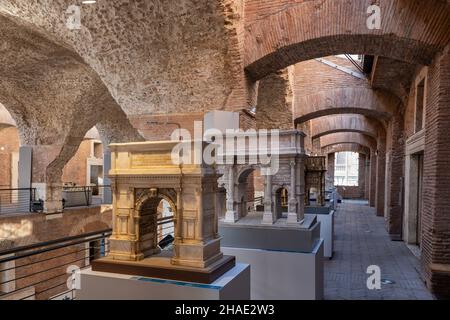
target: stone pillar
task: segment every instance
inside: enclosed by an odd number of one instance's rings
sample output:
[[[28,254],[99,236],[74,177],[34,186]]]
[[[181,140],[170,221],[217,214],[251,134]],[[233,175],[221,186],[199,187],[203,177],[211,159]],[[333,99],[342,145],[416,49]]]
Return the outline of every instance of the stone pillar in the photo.
[[[19,171],[18,180],[18,188],[25,189],[30,189],[32,186],[32,147],[28,146],[21,146],[19,150],[19,166],[18,173]],[[25,199],[30,197],[29,191],[19,191],[18,194],[19,199]],[[29,211],[29,205],[21,202],[20,206],[21,211]]]
[[[371,150],[370,157],[370,179],[369,200],[369,204],[371,207],[375,207],[376,199],[376,172],[377,158],[374,150]]]
[[[104,186],[110,186],[111,184],[111,180],[110,180],[108,175],[111,168],[111,153],[108,149],[107,151],[105,145],[105,151],[103,155],[103,161],[104,161],[103,165],[104,183],[103,181]],[[103,191],[103,203],[106,204],[111,204],[112,202],[112,193],[110,188],[106,187],[105,187]]]
[[[62,212],[63,208],[62,199],[62,184],[61,180],[62,174],[62,169],[59,171],[50,171],[49,168],[61,153],[63,147],[59,145],[35,145],[31,146],[32,151],[32,187],[36,189],[36,198],[44,200],[44,213],[51,213]]]
[[[424,176],[423,188],[422,235],[422,249],[421,262],[424,270],[427,286],[440,298],[450,298],[450,185],[450,172],[449,168],[450,150],[450,59],[449,46],[447,46],[443,53],[439,54],[434,60],[429,68],[426,84],[425,129]]]
[[[228,178],[226,192],[227,192],[226,207],[227,210],[225,216],[224,221],[233,223],[237,221],[238,219],[236,207],[235,194],[236,190],[235,189],[235,170],[234,166],[228,166],[227,168],[227,172]]]
[[[272,175],[268,174],[268,172],[267,168],[261,168],[263,173],[263,169],[266,169],[264,173],[264,198],[264,208],[263,219],[262,223],[265,224],[273,224],[276,220],[276,219],[273,208],[272,197]]]
[[[393,239],[400,240],[402,232],[403,198],[404,166],[404,150],[405,146],[403,133],[404,131],[404,123],[403,116],[398,112],[394,116],[390,125],[391,127],[389,159],[389,166],[387,171],[386,169],[386,183],[387,189],[385,194],[386,196],[386,219],[388,232]]]
[[[302,157],[298,158],[296,169],[296,194],[297,202],[298,218],[300,222],[304,222],[305,204],[305,156],[300,156]]]
[[[384,216],[385,196],[385,186],[386,164],[385,141],[381,141],[381,144],[379,141],[377,152],[378,152],[377,156],[376,173],[376,196],[375,207],[377,216]]]

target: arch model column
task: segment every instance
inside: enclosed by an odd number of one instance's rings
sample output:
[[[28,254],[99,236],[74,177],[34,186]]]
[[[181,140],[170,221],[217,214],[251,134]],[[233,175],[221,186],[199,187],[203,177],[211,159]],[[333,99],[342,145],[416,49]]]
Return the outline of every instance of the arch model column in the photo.
[[[273,224],[276,220],[275,213],[273,209],[272,192],[272,175],[268,172],[267,168],[261,168],[266,170],[261,170],[262,174],[263,172],[265,173],[264,178],[264,208],[263,219],[262,223],[265,224]]]
[[[226,182],[228,186],[226,189],[227,198],[226,201],[226,208],[227,210],[225,214],[225,218],[224,221],[226,222],[230,222],[234,223],[235,222],[239,219],[236,206],[235,196],[236,192],[235,187],[236,183],[235,182],[235,168],[232,164],[232,166],[227,167],[226,171],[228,180]]]

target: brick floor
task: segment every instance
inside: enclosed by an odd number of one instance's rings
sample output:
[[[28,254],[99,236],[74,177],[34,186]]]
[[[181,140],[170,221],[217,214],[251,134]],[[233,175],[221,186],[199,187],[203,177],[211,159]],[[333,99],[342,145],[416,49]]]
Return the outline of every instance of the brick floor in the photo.
[[[335,217],[335,230],[334,255],[333,259],[325,261],[325,299],[347,300],[356,299],[433,299],[422,280],[419,273],[420,268],[418,260],[402,241],[391,241],[386,231],[384,218],[375,216],[375,209],[368,206],[366,202],[345,200],[338,208]],[[365,284],[369,276],[366,272],[368,265],[378,265],[381,270],[381,279],[395,280],[395,284],[382,284],[380,290],[369,290]]]

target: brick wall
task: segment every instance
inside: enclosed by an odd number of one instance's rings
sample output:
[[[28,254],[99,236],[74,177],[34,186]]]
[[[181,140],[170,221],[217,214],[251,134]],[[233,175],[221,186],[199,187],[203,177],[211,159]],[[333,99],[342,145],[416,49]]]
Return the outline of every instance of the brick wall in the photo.
[[[137,117],[131,117],[130,121],[134,127],[138,129],[142,133],[146,140],[151,141],[170,140],[171,133],[178,128],[178,124],[184,129],[188,130],[191,134],[193,139],[194,127],[194,121],[203,121],[204,112],[198,112],[196,113],[174,113],[168,114],[146,115],[141,115]],[[148,124],[149,121],[156,122],[162,124]]]
[[[12,166],[11,162],[12,158],[12,153],[19,151],[19,138],[17,129],[14,127],[7,127],[0,130],[0,188],[11,188],[11,172]]]
[[[99,206],[89,208],[80,208],[66,209],[61,216],[50,219],[44,214],[34,214],[0,217],[0,251],[16,247],[38,243],[86,233],[104,230],[112,227],[112,210],[103,210]],[[22,289],[34,284],[37,299],[47,299],[56,294],[67,291],[66,280],[68,279],[67,268],[72,265],[81,267],[85,265],[85,258],[90,252],[85,250],[85,244],[80,244],[41,254],[15,260],[14,278],[18,279],[14,282],[15,289]],[[9,230],[15,230],[12,234]]]
[[[85,139],[81,143],[76,153],[66,165],[63,170],[62,182],[71,182],[77,185],[81,186],[85,186],[90,182],[87,179],[87,160],[91,155],[91,148],[92,140]]]
[[[430,289],[438,295],[450,298],[450,182],[450,107],[450,62],[449,45],[443,54],[436,57],[429,69],[427,87],[427,92],[425,138],[423,207],[422,218],[422,254],[421,258],[427,284]]]
[[[294,126],[292,114],[292,90],[289,78],[289,72],[288,68],[267,76],[267,77],[259,81],[259,87],[256,111],[256,120],[258,129],[292,129]]]

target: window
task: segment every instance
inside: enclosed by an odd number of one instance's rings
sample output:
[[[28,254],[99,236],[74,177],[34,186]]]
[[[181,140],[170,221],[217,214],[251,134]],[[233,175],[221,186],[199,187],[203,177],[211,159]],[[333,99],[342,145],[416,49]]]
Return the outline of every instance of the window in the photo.
[[[354,152],[340,152],[335,154],[335,163],[334,184],[337,186],[358,186],[359,164],[359,154]]]
[[[419,83],[416,88],[416,95],[415,116],[415,134],[423,129],[424,110],[425,98],[425,79],[422,79]]]

